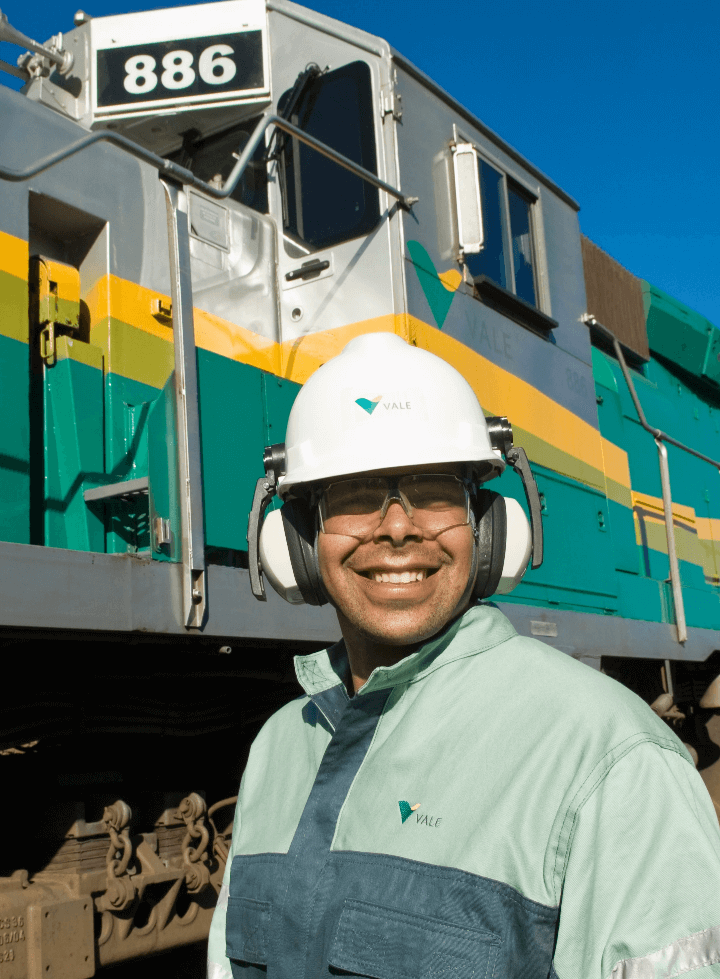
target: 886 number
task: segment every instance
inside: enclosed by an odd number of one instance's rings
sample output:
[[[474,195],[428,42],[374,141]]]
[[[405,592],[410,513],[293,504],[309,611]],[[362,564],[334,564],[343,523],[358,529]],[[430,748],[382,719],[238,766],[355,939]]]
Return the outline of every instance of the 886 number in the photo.
[[[171,91],[181,90],[190,87],[196,80],[196,71],[193,66],[194,58],[191,52],[184,50],[176,50],[166,53],[162,59],[162,71],[158,75],[156,59],[147,54],[139,54],[128,59],[124,65],[126,74],[123,84],[126,91],[133,95],[147,94],[155,90],[159,84],[164,88]],[[213,85],[224,85],[234,78],[237,70],[235,62],[229,56],[235,52],[230,45],[221,43],[209,46],[201,52],[197,65],[197,70],[203,82]]]

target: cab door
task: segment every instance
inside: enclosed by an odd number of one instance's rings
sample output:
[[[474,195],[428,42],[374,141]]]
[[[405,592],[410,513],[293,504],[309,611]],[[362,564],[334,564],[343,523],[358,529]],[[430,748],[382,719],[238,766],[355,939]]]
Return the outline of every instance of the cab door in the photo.
[[[391,252],[399,252],[399,223],[395,201],[377,188],[296,139],[277,132],[274,141],[275,214],[279,228],[278,281],[284,375],[303,381],[307,371],[337,352],[352,335],[365,329],[395,330],[395,313],[402,310],[402,289],[395,285]],[[384,125],[380,110],[383,60],[352,57],[360,53],[347,45],[332,44],[326,35],[313,34],[313,60],[331,65],[304,84],[299,95],[290,87],[279,97],[278,108],[294,125],[393,184],[397,175],[385,166]],[[310,341],[310,335],[340,330],[342,334]],[[311,359],[302,367],[303,353],[311,354]],[[326,44],[334,50],[321,50]]]

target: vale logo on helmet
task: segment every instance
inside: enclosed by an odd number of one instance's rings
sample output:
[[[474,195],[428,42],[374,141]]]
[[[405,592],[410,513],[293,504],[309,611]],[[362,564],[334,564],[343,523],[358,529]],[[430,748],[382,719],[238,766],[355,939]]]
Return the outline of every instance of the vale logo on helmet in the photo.
[[[379,407],[388,412],[412,410],[412,403],[406,397],[400,396],[389,396],[379,395],[372,398],[359,398],[354,401],[363,411],[370,415]]]

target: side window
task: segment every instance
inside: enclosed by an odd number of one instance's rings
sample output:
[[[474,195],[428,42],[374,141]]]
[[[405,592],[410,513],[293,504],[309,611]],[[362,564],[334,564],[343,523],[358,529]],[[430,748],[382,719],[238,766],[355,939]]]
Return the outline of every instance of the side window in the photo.
[[[480,181],[484,230],[484,245],[479,253],[466,255],[466,263],[474,278],[484,276],[532,306],[537,307],[536,276],[532,234],[532,207],[534,200],[528,193],[483,159],[479,158]]]
[[[234,154],[241,152],[257,125],[260,117],[255,117],[220,133],[204,137],[197,129],[184,132],[181,150],[168,154],[169,158],[190,170],[198,177],[206,182],[220,186],[227,179],[236,161]],[[267,183],[267,170],[264,157],[265,147],[262,141],[230,198],[262,213],[268,213]]]
[[[507,188],[510,220],[510,233],[512,244],[512,259],[514,276],[515,292],[520,298],[536,307],[535,279],[531,225],[531,210],[532,202],[525,193],[508,182]]]
[[[291,242],[296,241],[306,252],[322,249],[366,234],[374,228],[380,217],[378,190],[297,139],[286,137],[280,156],[280,168],[283,199],[283,221],[287,251],[296,254]],[[373,173],[377,172],[371,77],[370,68],[366,63],[358,61],[322,75],[307,88],[289,120],[298,127]],[[283,100],[287,101],[289,92],[279,102],[279,112],[283,112]]]

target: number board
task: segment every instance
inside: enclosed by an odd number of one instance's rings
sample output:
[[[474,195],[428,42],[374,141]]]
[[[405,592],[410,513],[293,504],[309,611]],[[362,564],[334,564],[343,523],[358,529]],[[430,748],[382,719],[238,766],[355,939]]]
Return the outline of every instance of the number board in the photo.
[[[223,97],[265,87],[261,30],[252,30],[239,33],[166,41],[97,50],[97,108],[175,101],[206,96]]]

